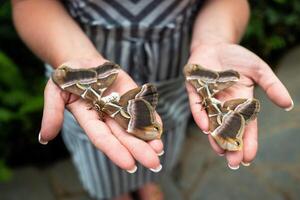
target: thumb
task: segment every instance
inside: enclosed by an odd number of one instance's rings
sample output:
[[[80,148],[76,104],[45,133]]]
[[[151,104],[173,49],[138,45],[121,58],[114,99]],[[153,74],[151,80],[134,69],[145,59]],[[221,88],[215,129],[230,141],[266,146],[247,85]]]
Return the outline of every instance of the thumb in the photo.
[[[264,61],[260,60],[260,62],[258,70],[256,71],[256,75],[254,76],[254,80],[259,84],[268,96],[269,98],[272,102],[288,111],[292,109],[294,104],[292,99],[288,91],[281,81],[278,78],[271,69]]]
[[[39,134],[39,142],[42,144],[46,144],[51,140],[55,138],[59,132],[62,126],[65,106],[65,99],[69,98],[67,97],[66,93],[64,93],[55,85],[51,79],[49,79],[45,88],[44,95],[44,105],[43,114],[40,133]]]

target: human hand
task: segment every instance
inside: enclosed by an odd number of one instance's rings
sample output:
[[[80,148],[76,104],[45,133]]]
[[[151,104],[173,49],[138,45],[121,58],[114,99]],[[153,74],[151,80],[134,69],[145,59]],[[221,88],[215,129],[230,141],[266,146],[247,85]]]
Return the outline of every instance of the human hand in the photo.
[[[158,156],[163,150],[163,145],[161,140],[154,140],[147,142],[141,140],[129,134],[122,128],[111,117],[104,117],[104,121],[100,121],[98,113],[94,110],[88,110],[88,106],[85,101],[78,96],[62,90],[50,79],[45,87],[44,96],[44,100],[45,102],[42,123],[39,138],[40,143],[45,144],[56,137],[62,126],[64,114],[64,109],[67,108],[74,116],[79,124],[83,129],[92,143],[100,150],[112,160],[115,164],[131,173],[133,173],[136,169],[135,160],[136,160],[146,167],[155,171],[161,168],[160,162]],[[122,70],[121,69],[115,81],[108,90],[123,94],[129,90],[137,87],[136,83],[131,79],[129,75]],[[74,68],[95,67],[105,62],[106,60],[94,59],[92,60],[77,60],[64,63],[64,65],[71,66]]]
[[[220,92],[215,97],[223,102],[230,99],[239,98],[252,98],[253,94],[254,84],[257,83],[266,93],[271,101],[272,101],[279,106],[288,110],[292,109],[293,105],[293,102],[287,90],[276,76],[268,65],[256,55],[241,46],[233,44],[225,44],[202,45],[198,46],[192,50],[188,63],[193,64],[199,64],[205,68],[217,71],[232,69],[239,72],[240,76],[240,80],[236,84],[225,90]],[[209,141],[213,149],[217,154],[221,155],[225,154],[228,162],[228,166],[233,169],[237,169],[241,163],[247,167],[255,157],[258,145],[257,140],[257,119],[249,123],[245,128],[243,139],[244,143],[242,151],[225,151],[219,147],[210,134],[208,137]],[[188,83],[186,85],[188,93],[191,110],[195,121],[200,128],[205,132],[208,130],[208,117],[205,111],[198,102],[201,101],[199,94],[197,94],[195,89]]]

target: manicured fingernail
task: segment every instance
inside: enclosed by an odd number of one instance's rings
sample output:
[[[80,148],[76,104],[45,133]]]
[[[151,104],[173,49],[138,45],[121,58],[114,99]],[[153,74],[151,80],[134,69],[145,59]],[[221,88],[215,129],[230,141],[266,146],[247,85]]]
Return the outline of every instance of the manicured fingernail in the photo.
[[[156,155],[161,156],[164,154],[164,150],[161,151],[161,152]]]
[[[48,144],[48,141],[44,141],[41,137],[41,133],[39,133],[38,139],[39,143],[44,145]]]
[[[244,162],[242,161],[241,163],[242,165],[248,167],[246,166],[250,166],[251,163],[249,162],[250,163]]]
[[[205,134],[209,134],[209,131],[205,131],[203,130],[201,131]]]
[[[137,170],[137,166],[135,165],[133,169],[129,170],[126,170],[127,172],[132,174],[136,172]]]
[[[153,169],[154,168],[150,168],[151,171],[157,173],[160,171],[161,171],[162,167],[161,163],[157,168]]]
[[[235,166],[231,166],[228,162],[228,167],[233,170],[235,170],[239,169],[239,165]]]
[[[223,155],[224,157],[225,153],[218,153],[218,155],[222,157]]]
[[[291,104],[290,107],[286,108],[285,111],[290,111],[294,108],[294,104],[293,100],[291,100]]]

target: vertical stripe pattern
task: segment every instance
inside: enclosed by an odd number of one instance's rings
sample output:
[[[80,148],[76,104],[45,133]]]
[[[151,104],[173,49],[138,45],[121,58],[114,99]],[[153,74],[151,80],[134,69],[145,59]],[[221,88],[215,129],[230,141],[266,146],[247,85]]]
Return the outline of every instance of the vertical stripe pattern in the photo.
[[[190,113],[182,73],[182,69],[188,58],[191,29],[196,13],[202,3],[198,0],[78,0],[65,0],[66,6],[70,13],[80,24],[82,28],[98,50],[104,57],[118,64],[139,84],[150,82],[157,85],[159,95],[158,112],[162,118],[164,125],[164,132],[162,137],[165,153],[160,159],[164,169],[159,173],[154,173],[138,164],[138,169],[136,173],[130,174],[114,165],[104,154],[92,145],[83,131],[70,113],[66,110],[63,128],[63,139],[71,155],[84,187],[94,199],[109,199],[134,190],[149,182],[157,181],[162,174],[171,170],[176,163],[185,135],[185,130]]]

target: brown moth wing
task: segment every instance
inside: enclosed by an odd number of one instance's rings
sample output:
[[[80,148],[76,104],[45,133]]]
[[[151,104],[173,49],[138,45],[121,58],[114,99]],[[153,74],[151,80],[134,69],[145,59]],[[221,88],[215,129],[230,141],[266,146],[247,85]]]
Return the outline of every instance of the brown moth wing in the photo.
[[[155,116],[155,112],[152,106],[146,101],[142,99],[132,99],[134,100],[129,100],[127,110],[130,116],[131,116],[128,125],[127,132],[132,134],[139,138],[144,140],[146,141],[155,139],[159,139],[162,133],[162,127],[156,120]]]
[[[212,88],[213,94],[219,93],[218,92],[223,90],[235,84],[240,78],[240,76],[238,72],[233,70],[227,70],[225,71],[220,71],[218,72],[219,76],[216,82],[216,84],[212,85],[211,90]]]
[[[143,85],[140,91],[136,96],[136,98],[140,98],[145,100],[145,101],[149,102],[151,106],[155,109],[158,103],[158,94],[156,86],[155,86],[152,84],[151,84],[148,83]]]
[[[217,104],[213,105],[212,102],[208,102],[207,101],[206,111],[209,117],[209,131],[212,132],[218,127],[220,126],[220,120],[221,122],[220,118],[222,117],[222,113],[219,113],[217,109],[216,108],[217,106],[220,110],[221,106],[222,105]],[[209,101],[209,99],[207,100]]]
[[[220,124],[218,122],[218,116],[212,116],[210,117],[209,118],[209,132],[213,132],[216,128],[220,126]]]
[[[119,103],[121,106],[126,107],[127,107],[128,101],[134,99],[143,99],[148,102],[149,102],[151,106],[155,109],[157,105],[158,101],[158,97],[157,88],[152,84],[144,84],[143,86],[130,90],[121,96]]]
[[[119,103],[121,106],[125,108],[126,107],[127,107],[129,99],[130,100],[135,99],[136,95],[141,91],[142,87],[138,87],[133,89],[132,89],[123,94],[120,98]]]
[[[229,110],[233,110],[240,113],[244,118],[246,122],[247,123],[252,120],[256,118],[260,110],[260,104],[259,100],[252,98],[254,99],[234,99],[224,102],[223,107],[223,109]]]
[[[97,75],[94,71],[87,69],[73,69],[66,66],[62,66],[53,71],[52,76],[51,76],[54,83],[62,89],[74,94],[79,95],[79,96],[87,89],[89,85],[94,83],[97,82]],[[76,83],[77,84],[78,84],[82,86],[83,87],[77,87]]]
[[[117,77],[118,73],[120,69],[120,66],[114,63],[110,62],[105,62],[105,63],[95,68],[90,68],[90,70],[92,70],[96,72],[97,74],[97,83],[92,85],[92,88],[96,90],[97,91],[99,91],[99,89],[108,88],[114,82]]]
[[[245,121],[241,114],[238,113],[238,112],[230,111],[223,117],[222,122],[222,124],[214,130],[211,134],[215,140],[219,145],[219,146],[225,150],[232,151],[238,151],[242,149],[243,145],[242,138],[244,130],[245,125]]]
[[[217,72],[203,68],[203,67],[197,64],[186,64],[184,68],[184,74],[186,78],[187,81],[194,80],[199,80],[205,84],[210,84],[215,83],[219,76],[219,75]]]
[[[103,102],[99,101],[98,102],[100,107],[102,108],[101,111],[110,116],[117,112],[118,113],[113,117],[112,117],[120,126],[126,130],[128,126],[129,120],[129,118],[123,116],[121,112],[118,112],[119,110],[116,106],[112,106],[114,105],[107,103],[109,104],[103,104]]]

